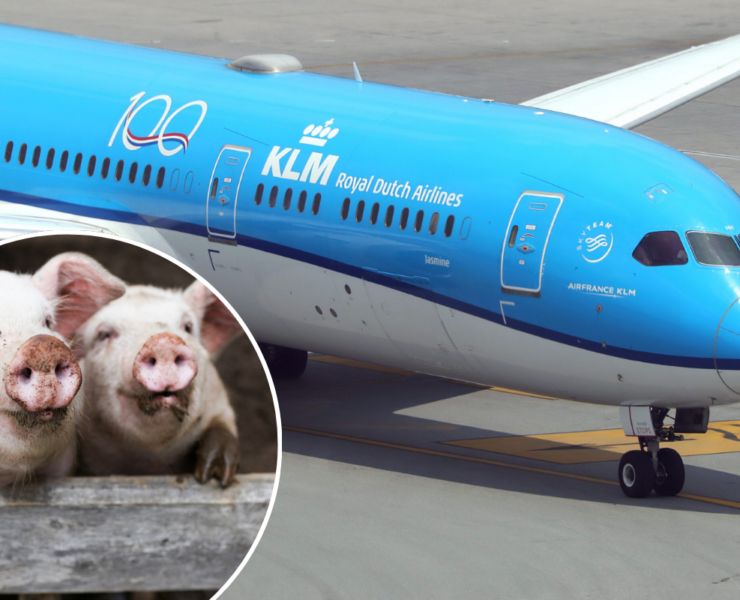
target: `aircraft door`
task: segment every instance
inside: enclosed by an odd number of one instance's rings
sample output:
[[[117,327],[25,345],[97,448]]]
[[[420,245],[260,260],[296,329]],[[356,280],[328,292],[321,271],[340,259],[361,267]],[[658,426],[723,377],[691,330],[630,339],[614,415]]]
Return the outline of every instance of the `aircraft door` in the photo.
[[[547,246],[551,231],[564,198],[563,194],[556,194],[532,191],[526,191],[519,198],[512,214],[504,239],[501,262],[501,281],[502,291],[507,293],[527,295],[539,297],[541,289],[542,270]]]
[[[231,239],[236,239],[236,206],[243,173],[251,154],[251,149],[232,145],[225,145],[222,149],[217,160],[208,189],[206,219],[207,228],[209,236]]]

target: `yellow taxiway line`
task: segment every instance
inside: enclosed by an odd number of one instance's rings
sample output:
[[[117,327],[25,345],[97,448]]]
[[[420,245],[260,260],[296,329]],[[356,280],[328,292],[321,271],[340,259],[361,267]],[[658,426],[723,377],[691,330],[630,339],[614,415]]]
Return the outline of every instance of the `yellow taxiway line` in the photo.
[[[622,429],[609,429],[592,431],[555,433],[519,436],[502,436],[486,438],[449,441],[444,443],[456,446],[562,464],[570,464],[613,461],[618,460],[625,451],[640,449],[636,438],[625,436]],[[710,422],[708,432],[700,435],[684,434],[684,440],[676,446],[683,456],[691,456],[740,452],[740,420]]]
[[[316,362],[320,362],[370,370],[408,376],[418,376],[420,373],[370,363],[327,355],[311,355],[308,359]]]
[[[514,464],[440,451],[426,449],[386,442],[309,429],[287,425],[282,425],[284,430],[353,442],[411,452],[484,464],[506,468],[529,472],[614,486],[618,484],[618,482],[591,477]],[[689,494],[679,494],[678,496],[683,498],[720,505],[740,510],[740,502],[719,499]]]
[[[329,355],[311,355],[309,360],[331,364],[376,371],[408,376],[421,376],[421,373],[356,360],[337,357]],[[504,388],[496,387],[489,387],[484,385],[468,382],[447,378],[442,378],[446,381],[457,384],[478,388],[531,397],[552,400],[558,400],[558,398]]]

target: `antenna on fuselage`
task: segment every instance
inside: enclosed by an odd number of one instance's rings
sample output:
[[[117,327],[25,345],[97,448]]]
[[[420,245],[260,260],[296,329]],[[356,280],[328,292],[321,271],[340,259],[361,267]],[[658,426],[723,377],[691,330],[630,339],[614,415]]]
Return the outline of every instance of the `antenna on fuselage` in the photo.
[[[362,83],[363,81],[358,68],[356,64],[357,63],[353,61],[353,66],[355,82]]]

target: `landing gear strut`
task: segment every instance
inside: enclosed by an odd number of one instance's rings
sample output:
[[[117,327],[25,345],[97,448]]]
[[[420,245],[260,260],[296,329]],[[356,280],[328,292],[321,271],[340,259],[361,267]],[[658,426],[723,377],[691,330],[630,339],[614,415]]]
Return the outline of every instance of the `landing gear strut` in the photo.
[[[628,497],[641,498],[648,497],[653,489],[660,496],[674,496],[681,492],[685,479],[685,471],[682,459],[675,450],[668,448],[659,449],[659,441],[678,441],[683,439],[682,435],[677,435],[673,426],[664,427],[663,422],[669,409],[650,407],[649,414],[651,427],[643,428],[644,423],[638,423],[638,430],[655,435],[638,436],[641,449],[628,452],[620,459],[618,476],[621,489]],[[639,407],[644,410],[648,407]]]

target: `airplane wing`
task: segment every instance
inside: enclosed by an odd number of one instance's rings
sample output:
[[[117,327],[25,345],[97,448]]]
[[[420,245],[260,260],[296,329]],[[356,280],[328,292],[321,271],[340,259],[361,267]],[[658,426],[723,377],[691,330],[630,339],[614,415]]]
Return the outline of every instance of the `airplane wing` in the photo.
[[[726,83],[740,75],[740,34],[723,40],[691,48],[687,50],[615,72],[526,101],[521,105],[556,111],[599,121],[627,129],[631,129],[671,110]]]

